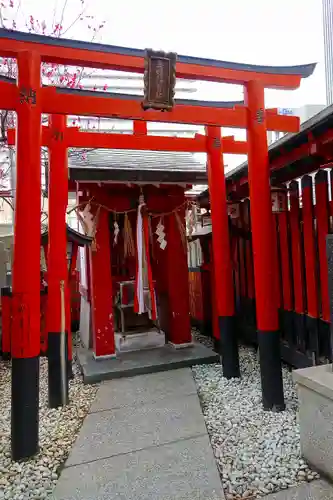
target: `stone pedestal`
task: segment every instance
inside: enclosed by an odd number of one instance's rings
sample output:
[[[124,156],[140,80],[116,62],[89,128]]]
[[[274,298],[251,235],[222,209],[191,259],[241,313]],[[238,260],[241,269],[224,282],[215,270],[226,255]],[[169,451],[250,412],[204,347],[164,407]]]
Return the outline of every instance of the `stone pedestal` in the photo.
[[[120,333],[115,333],[115,337],[116,351],[117,353],[137,351],[144,349],[150,349],[163,347],[165,344],[165,334],[162,332],[151,330],[146,332],[136,333],[131,333],[124,336]]]
[[[297,384],[298,395],[299,399],[299,415],[301,446],[302,454],[306,461],[320,472],[333,479],[333,378],[332,365],[321,365],[294,371],[293,376],[294,380]]]

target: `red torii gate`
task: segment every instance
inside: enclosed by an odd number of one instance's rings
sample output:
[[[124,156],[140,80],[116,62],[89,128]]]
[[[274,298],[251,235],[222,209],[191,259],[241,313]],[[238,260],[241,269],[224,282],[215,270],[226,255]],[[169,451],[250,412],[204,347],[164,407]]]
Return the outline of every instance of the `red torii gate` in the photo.
[[[208,144],[208,169],[212,208],[213,244],[217,306],[220,326],[223,370],[226,377],[239,376],[237,341],[234,329],[234,299],[230,289],[232,279],[221,138],[219,127],[247,128],[252,229],[253,237],[257,315],[260,351],[263,403],[265,409],[284,409],[283,389],[279,351],[278,320],[271,269],[272,220],[266,131],[274,129],[293,132],[298,130],[299,120],[293,117],[279,116],[276,112],[264,111],[264,87],[297,88],[302,78],[311,75],[316,65],[277,68],[246,65],[182,56],[177,57],[176,77],[244,84],[246,105],[223,109],[219,106],[178,104],[171,112],[143,111],[140,101],[108,94],[98,95],[94,92],[76,91],[41,86],[40,68],[41,62],[95,67],[144,73],[144,51],[93,44],[0,30],[0,55],[18,58],[18,85],[2,81],[0,85],[0,108],[16,110],[18,119],[17,132],[17,172],[13,280],[13,300],[15,340],[12,353],[12,452],[14,460],[32,455],[38,448],[39,304],[40,206],[41,184],[40,173],[41,113],[56,115],[70,114],[104,116],[127,119],[199,124],[207,126]],[[49,224],[49,266],[53,265],[50,255],[59,253],[60,270],[57,279],[66,280],[66,267],[65,194],[67,190],[67,163],[66,146],[58,140],[50,161],[58,167],[50,169],[50,199],[57,198],[58,203],[50,203]],[[51,118],[58,137],[64,130],[64,116]],[[54,318],[54,335],[60,331],[60,314]],[[54,300],[58,305],[55,310],[60,311],[60,292],[54,291]]]
[[[50,202],[49,206],[50,218],[50,226],[57,223],[57,230],[62,234],[63,217],[53,217],[58,208],[64,209],[61,204],[59,208],[59,200],[66,195],[59,192],[64,183],[59,182],[59,172],[67,160],[67,148],[71,147],[80,148],[101,148],[169,151],[207,152],[207,136],[198,134],[193,138],[185,138],[154,136],[147,136],[146,122],[134,122],[134,134],[123,134],[88,132],[83,132],[77,127],[67,127],[65,118],[60,115],[52,115],[50,126],[42,126],[42,145],[49,148],[50,156]],[[59,280],[64,274],[62,267],[63,261],[61,252],[55,252],[51,246],[51,250],[48,254],[48,269],[48,285],[47,332],[52,333],[54,329],[53,325],[57,323],[60,314],[57,296]],[[52,343],[53,336],[51,335],[51,345],[49,351],[48,375],[49,381],[49,407],[58,407],[61,403],[61,390],[59,372],[59,360],[57,359],[52,363],[54,353],[59,351]],[[231,154],[247,154],[247,144],[243,141],[235,141],[234,136],[222,138],[223,152]],[[7,129],[7,142],[10,147],[16,144],[15,129]],[[71,338],[68,334],[68,351],[69,363],[71,363],[72,354]],[[94,336],[95,354],[99,353],[101,348],[95,343],[99,341]],[[66,324],[69,325],[69,311],[67,308],[66,317]],[[69,302],[68,292],[66,286],[66,307]],[[69,374],[72,368],[69,364]],[[62,150],[62,157],[58,156]]]
[[[208,140],[206,135],[196,134],[194,138],[186,138],[155,136],[147,136],[147,122],[134,121],[133,128],[133,134],[124,134],[89,132],[82,131],[77,127],[67,127],[66,122],[62,117],[60,122],[59,115],[51,115],[51,125],[42,127],[42,145],[49,148],[50,154],[50,172],[52,177],[50,188],[54,193],[53,178],[61,167],[60,159],[57,155],[59,149],[72,147],[79,148],[100,148],[166,151],[207,152]],[[61,256],[59,252],[55,256],[51,249],[51,262],[54,262],[48,273],[48,280],[50,293],[48,299],[47,332],[53,332],[52,323],[56,322],[60,314],[57,308],[58,303],[53,293],[58,291],[59,275],[63,275],[61,263],[57,263]],[[59,366],[52,364],[52,356],[54,349],[51,344],[48,367],[49,381],[49,407],[58,407],[61,403],[61,396],[59,380]],[[236,141],[233,136],[221,137],[223,152],[231,154],[247,154],[247,143],[243,141]],[[58,206],[58,196],[54,195],[50,197],[51,226],[53,222],[53,216]],[[7,142],[10,147],[16,144],[15,129],[7,129]],[[70,336],[68,337],[69,374],[71,371],[72,349]],[[98,339],[94,337],[95,354],[98,355],[105,346],[101,347],[97,345]],[[66,317],[66,324],[69,324],[69,317]],[[57,218],[58,223],[62,222],[62,218]],[[57,186],[61,185],[57,176]],[[67,161],[63,155],[62,162]],[[65,302],[68,304],[69,296]],[[57,259],[56,263],[53,259]]]

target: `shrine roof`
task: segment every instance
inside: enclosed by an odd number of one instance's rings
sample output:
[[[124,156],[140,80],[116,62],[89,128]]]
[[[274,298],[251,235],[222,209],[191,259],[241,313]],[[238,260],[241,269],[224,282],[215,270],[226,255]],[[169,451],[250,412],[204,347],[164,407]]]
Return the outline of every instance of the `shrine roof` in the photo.
[[[72,228],[68,225],[66,224],[67,241],[70,242],[75,243],[79,246],[81,246],[90,245],[92,242],[92,238],[81,233],[80,233]],[[41,243],[45,245],[48,241],[48,229],[41,234]]]
[[[109,181],[132,182],[175,182],[198,183],[207,182],[206,163],[206,159],[200,159],[192,153],[180,152],[161,152],[132,150],[96,149],[85,151],[83,154],[81,150],[73,150],[69,158],[69,172],[70,180]]]

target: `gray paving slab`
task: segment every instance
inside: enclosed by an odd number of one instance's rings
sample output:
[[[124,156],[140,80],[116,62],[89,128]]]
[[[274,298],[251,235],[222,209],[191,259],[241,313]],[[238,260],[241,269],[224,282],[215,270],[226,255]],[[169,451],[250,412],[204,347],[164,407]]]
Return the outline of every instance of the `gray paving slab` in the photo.
[[[333,489],[332,485],[323,480],[320,480],[309,483],[305,483],[297,487],[287,489],[275,494],[272,494],[262,497],[262,500],[333,500]]]
[[[216,465],[207,435],[199,437],[183,440],[173,443],[144,450],[97,461],[64,469],[55,489],[52,500],[222,500],[224,497]]]
[[[78,348],[77,353],[77,357],[82,371],[84,383],[95,383],[116,378],[131,377],[144,374],[170,370],[192,366],[197,364],[214,363],[219,362],[219,356],[212,350],[198,343],[194,343],[192,347],[177,349],[168,344],[160,348],[121,353],[114,359],[108,359],[96,360],[93,355],[92,351],[82,348]]]
[[[86,418],[65,466],[82,463],[142,449],[148,447],[206,434],[206,428],[197,394],[176,398],[165,398],[159,401],[135,407],[126,407],[89,414]]]
[[[170,396],[179,397],[197,394],[195,383],[190,368],[185,368],[176,370],[143,375],[130,378],[126,378],[110,381],[103,382],[99,388],[95,399],[90,409],[90,412],[96,412],[126,406],[134,406],[141,405],[150,401],[156,401]]]

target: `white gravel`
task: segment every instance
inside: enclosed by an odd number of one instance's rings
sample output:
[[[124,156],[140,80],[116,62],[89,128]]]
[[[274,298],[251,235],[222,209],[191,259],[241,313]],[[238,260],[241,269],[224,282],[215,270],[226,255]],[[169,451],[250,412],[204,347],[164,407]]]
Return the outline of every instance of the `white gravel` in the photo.
[[[222,377],[221,364],[205,365],[193,367],[193,372],[202,406],[204,415],[212,446],[222,478],[226,499],[254,498],[294,486],[302,482],[319,478],[318,474],[310,470],[301,457],[299,429],[297,418],[298,400],[289,369],[283,368],[283,375],[286,411],[280,413],[264,412],[261,403],[261,390],[259,366],[256,352],[249,348],[240,348],[241,379],[228,380]]]
[[[68,455],[97,390],[96,386],[83,385],[77,366],[73,366],[75,378],[70,383],[70,404],[64,408],[56,409],[49,409],[47,403],[48,388],[47,383],[47,362],[46,358],[41,358],[40,367],[40,428],[39,437],[40,451],[37,456],[25,462],[19,463],[12,462],[10,456],[10,403],[11,379],[10,364],[0,361],[0,399],[1,403],[0,424],[0,499],[24,500],[29,499],[39,500],[47,498],[56,483],[62,466]]]
[[[231,500],[244,498],[250,499],[293,486],[305,481],[310,481],[320,477],[317,473],[311,471],[301,457],[299,431],[297,420],[297,396],[290,372],[284,368],[283,373],[285,397],[287,407],[286,411],[280,413],[264,412],[261,405],[261,390],[259,366],[255,350],[248,348],[240,348],[241,379],[226,380],[223,376],[220,364],[196,366],[192,368],[213,450],[222,479],[226,500]],[[52,491],[61,470],[97,391],[97,386],[83,385],[78,369],[74,364],[75,379],[70,382],[70,406],[54,410],[48,409],[47,402],[47,360],[42,357],[40,377],[40,453],[35,457],[23,463],[13,463],[10,458],[10,364],[0,361],[0,398],[2,409],[0,416],[0,499],[24,500],[29,499],[37,500],[46,499]],[[210,340],[194,331],[194,338],[210,346]]]

